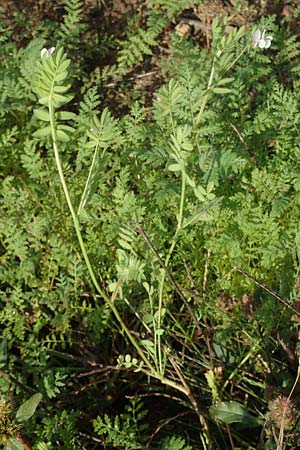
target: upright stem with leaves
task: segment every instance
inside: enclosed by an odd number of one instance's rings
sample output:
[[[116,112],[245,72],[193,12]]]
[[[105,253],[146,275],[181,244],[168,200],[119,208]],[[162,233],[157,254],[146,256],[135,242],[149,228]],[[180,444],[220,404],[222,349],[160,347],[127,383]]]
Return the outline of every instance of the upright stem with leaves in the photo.
[[[110,298],[99,284],[92,266],[83,240],[77,213],[75,211],[64,175],[61,162],[58,143],[62,141],[68,142],[68,136],[66,132],[73,132],[72,127],[57,123],[57,118],[56,109],[68,102],[69,96],[67,93],[69,85],[63,85],[68,75],[67,69],[70,63],[61,47],[55,55],[43,58],[40,67],[39,73],[35,85],[35,89],[39,97],[39,103],[43,105],[48,109],[36,109],[35,112],[36,117],[49,124],[45,127],[40,129],[34,134],[37,136],[50,136],[52,143],[56,164],[60,180],[72,219],[82,254],[91,279],[96,290],[110,307],[122,330],[136,351],[143,363],[138,369],[150,376],[157,379],[162,383],[185,394],[190,399],[192,404],[196,404],[189,388],[186,383],[182,383],[182,379],[180,378],[181,383],[165,377],[161,371],[156,369],[152,362],[148,359],[143,350],[122,319],[114,302],[114,298]],[[58,116],[61,118],[70,119],[72,113],[65,111],[59,111]]]

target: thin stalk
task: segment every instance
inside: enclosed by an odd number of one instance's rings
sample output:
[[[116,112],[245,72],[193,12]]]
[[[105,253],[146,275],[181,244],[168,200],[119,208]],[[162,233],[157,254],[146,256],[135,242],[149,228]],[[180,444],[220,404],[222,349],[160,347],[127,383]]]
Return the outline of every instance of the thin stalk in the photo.
[[[213,60],[211,71],[207,87],[207,92],[202,101],[200,109],[195,125],[196,131],[198,127],[204,112],[209,96],[209,91],[213,82],[214,75],[215,71],[215,61]]]
[[[248,43],[241,51],[238,56],[234,59],[235,60],[231,63],[223,74],[223,75],[231,69],[241,57],[245,51],[249,48],[249,47]]]
[[[85,247],[76,213],[75,213],[66,182],[64,175],[58,150],[56,133],[54,115],[54,109],[50,97],[48,106],[50,118],[50,123],[55,159],[60,179],[64,193],[73,221],[75,229],[82,253],[92,281],[97,291],[109,305],[116,318],[129,340],[136,350],[141,359],[145,364],[148,370],[141,368],[141,371],[150,376],[157,379],[163,384],[183,393],[190,399],[190,390],[187,386],[181,385],[165,377],[155,369],[146,357],[138,344],[126,326],[112,300],[99,285],[92,267]]]
[[[207,87],[207,90],[205,95],[202,101],[200,109],[195,124],[196,135],[195,136],[195,141],[198,146],[198,141],[199,125],[201,120],[207,103],[209,98],[210,92],[213,82],[215,71],[215,59],[213,59],[211,71]],[[224,76],[236,63],[241,57],[245,51],[249,48],[249,45],[246,45],[230,65],[227,67],[222,76]]]
[[[86,202],[86,200],[89,184],[90,186],[90,180],[91,180],[94,169],[99,152],[99,142],[98,142],[95,148],[95,149],[91,165],[89,171],[89,172],[84,189],[77,212],[77,215],[79,215],[82,209],[83,209]],[[104,152],[106,150],[105,148]]]
[[[178,235],[182,227],[183,219],[184,208],[186,187],[186,179],[185,172],[182,172],[181,196],[180,201],[180,206],[178,218],[177,226],[167,257],[165,261],[165,266],[167,267],[176,244]],[[161,326],[161,316],[163,304],[163,292],[164,284],[166,276],[165,270],[162,275],[160,286],[159,294],[158,315],[158,330]],[[161,336],[159,333],[157,340],[158,352],[159,368],[162,374],[163,371],[162,359],[161,342]]]
[[[162,372],[162,359],[160,359],[160,371],[155,368],[147,358],[142,349],[123,321],[114,303],[117,292],[114,293],[112,297],[108,296],[105,291],[98,282],[90,261],[83,239],[77,214],[74,209],[67,185],[63,171],[57,143],[57,135],[55,125],[55,109],[52,100],[54,84],[50,92],[48,106],[50,121],[51,134],[55,160],[60,180],[73,222],[77,237],[84,260],[95,289],[110,307],[121,329],[125,334],[130,342],[145,365],[145,368],[141,367],[140,371],[158,380],[163,384],[183,393],[189,398],[197,413],[198,408],[187,384],[183,380],[180,376],[181,385],[171,379],[166,378]],[[172,253],[175,247],[177,237],[182,227],[186,184],[186,177],[184,172],[182,175],[182,182],[180,206],[177,227],[168,255],[166,264],[168,264]],[[160,307],[159,324],[161,324],[162,300],[161,294]],[[159,342],[159,348],[161,348],[160,337],[158,334]]]
[[[195,132],[195,143],[197,147],[200,156],[200,148],[198,140],[199,136],[199,125],[201,121],[203,114],[209,98],[211,85],[212,85],[215,71],[214,63],[215,63],[214,59],[213,59],[211,71],[209,79],[205,96],[203,97],[199,112],[196,120],[194,128]]]
[[[73,221],[74,226],[76,233],[83,257],[92,281],[97,291],[109,305],[112,311],[120,325],[122,330],[124,331],[129,340],[136,350],[139,355],[150,371],[151,375],[155,371],[152,365],[146,357],[139,345],[126,326],[114,304],[99,284],[97,280],[85,247],[80,228],[77,215],[73,207],[73,206],[65,179],[58,150],[54,116],[54,108],[50,97],[48,106],[49,112],[52,138],[54,154],[57,167],[64,193]]]

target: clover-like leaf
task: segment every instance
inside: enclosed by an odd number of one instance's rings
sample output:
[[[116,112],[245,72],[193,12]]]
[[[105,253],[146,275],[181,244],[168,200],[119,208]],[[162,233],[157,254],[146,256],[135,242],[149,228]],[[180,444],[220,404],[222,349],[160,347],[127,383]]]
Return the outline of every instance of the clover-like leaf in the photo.
[[[36,137],[45,137],[49,135],[51,135],[51,127],[49,126],[45,127],[39,129],[33,133],[33,136]]]
[[[49,122],[50,120],[49,112],[45,110],[41,109],[34,109],[34,115],[40,120],[44,121]]]

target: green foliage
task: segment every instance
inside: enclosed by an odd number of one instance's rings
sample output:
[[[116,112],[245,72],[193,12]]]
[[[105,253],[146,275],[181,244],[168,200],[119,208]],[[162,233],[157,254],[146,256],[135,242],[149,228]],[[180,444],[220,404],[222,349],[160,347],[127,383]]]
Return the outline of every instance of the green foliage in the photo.
[[[219,403],[216,407],[212,406],[210,409],[210,413],[217,417],[220,421],[221,420],[226,423],[238,423],[244,428],[255,428],[261,426],[262,422],[252,415],[248,413],[247,409],[237,402],[232,401],[230,402],[223,402]]]
[[[79,437],[76,432],[76,428],[78,416],[77,412],[64,410],[56,413],[55,412],[50,416],[45,416],[42,421],[42,424],[38,425],[39,431],[39,437],[33,449],[42,450],[53,450],[58,447],[64,450],[70,449],[75,450],[79,450],[81,447],[79,443]]]
[[[64,8],[65,8],[65,13],[63,17],[63,22],[61,23],[59,33],[58,31],[58,36],[61,40],[61,44],[73,50],[77,49],[80,42],[81,36],[86,27],[83,23],[83,16],[84,2],[81,0],[66,0]]]
[[[161,13],[151,12],[147,20],[146,29],[141,28],[138,22],[139,18],[135,17],[130,20],[128,24],[128,33],[125,40],[120,41],[119,43],[121,47],[119,51],[117,60],[119,69],[122,73],[127,69],[141,62],[145,55],[151,56],[153,53],[153,47],[158,46],[158,37],[166,23],[164,17]]]
[[[42,398],[42,394],[38,393],[36,394],[35,394],[29,399],[20,406],[16,414],[16,417],[17,421],[22,422],[27,420],[32,417],[35,412],[36,409]]]
[[[85,186],[83,191],[78,209],[78,214],[79,214],[95,191],[97,186],[99,177],[105,163],[105,154],[108,146],[114,142],[116,130],[115,122],[108,110],[104,109],[99,120],[96,114],[93,118],[93,126],[87,133],[89,140],[85,145],[87,152],[94,151],[91,161],[88,175]],[[84,155],[81,152],[80,157],[90,159],[88,154]]]
[[[103,418],[99,417],[93,421],[94,430],[98,435],[103,437],[106,444],[115,447],[123,448],[126,450],[132,450],[142,448],[143,442],[145,442],[145,432],[148,428],[146,424],[142,425],[140,423],[148,413],[143,408],[144,405],[142,401],[138,399],[131,399],[130,403],[125,408],[125,412],[112,418],[105,414]]]
[[[43,56],[40,66],[35,86],[35,90],[39,97],[39,103],[44,106],[48,107],[48,110],[42,109],[35,109],[34,112],[35,116],[41,121],[50,123],[51,105],[55,108],[59,108],[63,105],[67,103],[72,99],[72,95],[66,93],[70,89],[70,85],[66,84],[66,79],[68,75],[68,68],[70,64],[70,60],[66,59],[66,56],[61,47],[55,54],[49,58]],[[56,132],[56,138],[61,141],[65,142],[69,142],[69,134],[73,132],[74,128],[68,125],[58,124]],[[33,135],[38,138],[44,138],[51,135],[51,126],[49,125],[38,129]],[[58,111],[55,116],[55,120],[69,120],[74,118],[74,113],[67,111]]]
[[[67,0],[60,27],[40,22],[38,37],[23,46],[15,43],[8,28],[2,27],[0,71],[0,197],[0,342],[1,398],[13,397],[16,411],[3,400],[0,423],[6,430],[1,442],[8,448],[24,448],[17,434],[23,432],[34,450],[94,448],[98,444],[106,448],[149,448],[186,450],[216,448],[254,448],[273,445],[279,433],[270,418],[269,397],[280,408],[284,399],[299,395],[293,388],[298,361],[298,309],[300,244],[299,230],[300,172],[299,120],[300,116],[299,71],[299,38],[272,16],[247,27],[229,28],[229,19],[213,19],[211,48],[200,48],[201,39],[180,38],[170,32],[175,20],[202,2],[154,0],[147,2],[147,9],[122,18],[126,24],[121,33],[103,34],[103,45],[93,46],[100,36],[84,22],[87,16],[85,1]],[[136,66],[141,63],[145,76],[165,45],[161,66],[164,75],[155,88],[128,89],[134,83]],[[265,30],[273,36],[271,49],[253,48],[251,28]],[[284,438],[288,447],[295,444],[297,425]],[[262,427],[261,438],[244,432],[241,428]],[[51,54],[39,54],[48,41],[57,49]],[[32,396],[33,384],[41,393]],[[123,407],[126,394],[132,399]]]
[[[170,449],[177,450],[192,450],[192,447],[186,444],[185,440],[182,438],[174,436],[170,437],[168,437],[162,440],[162,445],[158,448],[161,450],[166,450]]]
[[[33,416],[38,405],[42,399],[42,395],[38,393],[32,396],[21,405],[17,411],[14,418],[12,412],[12,408],[9,402],[2,399],[0,399],[0,444],[2,444],[6,450],[24,450],[23,444],[19,437],[20,435],[20,424],[22,424]]]
[[[171,19],[177,14],[184,10],[189,8],[191,4],[190,0],[149,0],[149,6],[153,8],[154,9],[163,9],[168,17],[170,19]],[[202,0],[197,0],[194,2],[192,2],[196,5],[200,5],[202,2]]]

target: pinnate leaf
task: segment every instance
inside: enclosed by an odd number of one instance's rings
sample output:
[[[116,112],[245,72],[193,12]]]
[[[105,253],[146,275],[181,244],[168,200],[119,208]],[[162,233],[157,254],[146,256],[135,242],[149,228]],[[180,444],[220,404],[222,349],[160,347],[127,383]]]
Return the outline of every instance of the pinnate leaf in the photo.
[[[45,137],[51,134],[51,128],[50,126],[46,126],[48,127],[41,128],[34,132],[33,135],[35,137]]]
[[[45,110],[39,109],[34,109],[34,115],[40,120],[49,122],[50,121],[49,112]]]

